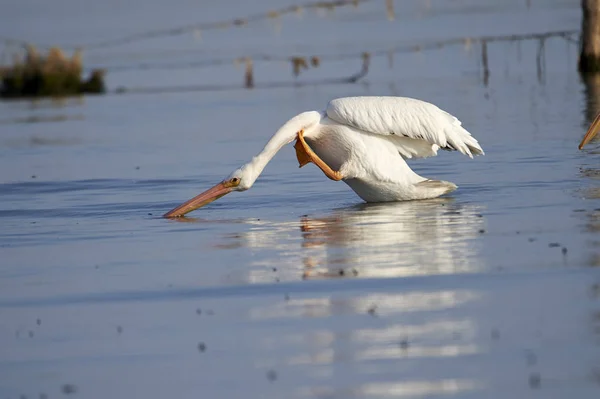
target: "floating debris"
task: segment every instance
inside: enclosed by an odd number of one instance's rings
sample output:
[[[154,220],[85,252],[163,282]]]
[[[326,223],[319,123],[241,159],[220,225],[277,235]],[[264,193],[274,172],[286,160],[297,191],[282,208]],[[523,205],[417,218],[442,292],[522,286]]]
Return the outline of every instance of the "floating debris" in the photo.
[[[499,340],[500,338],[500,331],[497,329],[495,328],[491,330],[491,334],[490,334],[492,339],[495,340]]]
[[[409,342],[408,339],[404,338],[406,339],[401,340],[399,344],[400,348],[404,350],[407,350],[409,346]]]
[[[461,212],[459,211],[446,211],[448,212],[444,212],[443,215],[461,215]]]
[[[276,381],[278,376],[277,375],[276,371],[272,370],[269,370],[266,375],[267,379],[271,382],[272,382]]]
[[[304,9],[300,6],[296,5],[297,6],[292,6],[291,11],[299,18],[301,18],[302,17],[304,13]]]
[[[532,389],[536,389],[540,388],[541,384],[541,376],[540,374],[536,372],[537,373],[531,373],[529,377],[529,385]]]
[[[195,29],[193,32],[193,36],[195,40],[200,41],[202,40],[202,31],[199,29]]]
[[[548,247],[552,248],[559,247],[562,245],[560,243],[552,242],[554,243],[550,243],[549,242]]]
[[[252,58],[246,57],[244,61],[245,61],[245,87],[248,88],[253,88],[254,86],[253,64]]]
[[[394,0],[386,0],[386,14],[389,21],[394,21],[395,19],[394,4]]]
[[[482,40],[481,43],[481,56],[482,60],[481,64],[483,69],[483,82],[486,87],[488,86],[490,73],[489,69],[488,56],[487,44],[487,40]]]
[[[305,57],[291,57],[292,68],[294,76],[298,77],[302,69],[308,69],[308,64]]]
[[[205,343],[201,342],[198,345],[198,350],[201,352],[205,352],[207,348]]]
[[[600,297],[600,283],[594,283],[591,287],[591,292],[592,296],[596,298],[596,297]]]
[[[469,37],[465,37],[467,38],[464,38],[464,49],[468,54],[471,50],[472,42],[472,39]]]
[[[74,384],[64,384],[61,389],[63,393],[67,395],[76,393],[78,389],[77,388]]]
[[[533,366],[537,364],[537,358],[536,354],[532,351],[528,351],[526,354],[526,361],[528,366]]]

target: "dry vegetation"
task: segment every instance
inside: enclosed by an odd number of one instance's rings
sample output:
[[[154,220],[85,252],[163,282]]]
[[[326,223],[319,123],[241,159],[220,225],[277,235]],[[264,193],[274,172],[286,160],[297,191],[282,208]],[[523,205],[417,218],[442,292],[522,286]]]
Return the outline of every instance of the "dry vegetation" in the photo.
[[[82,53],[77,49],[69,59],[60,48],[54,47],[50,48],[46,54],[41,54],[34,46],[26,45],[23,55],[15,55],[11,66],[0,66],[0,77],[1,81],[0,96],[6,98],[56,96],[76,95],[86,93],[101,93],[105,92],[104,77],[104,70],[93,70],[87,80],[82,80]]]

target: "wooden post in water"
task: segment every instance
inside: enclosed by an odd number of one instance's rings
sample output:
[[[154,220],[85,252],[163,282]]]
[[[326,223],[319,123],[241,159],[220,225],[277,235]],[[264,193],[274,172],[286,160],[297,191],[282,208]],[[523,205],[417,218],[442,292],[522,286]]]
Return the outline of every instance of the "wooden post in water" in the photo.
[[[583,16],[582,20],[581,41],[581,51],[578,66],[581,73],[595,73],[600,72],[600,0],[581,0]]]
[[[584,118],[582,127],[585,131],[600,112],[600,74],[585,74],[581,77],[585,87],[584,91],[585,99]]]

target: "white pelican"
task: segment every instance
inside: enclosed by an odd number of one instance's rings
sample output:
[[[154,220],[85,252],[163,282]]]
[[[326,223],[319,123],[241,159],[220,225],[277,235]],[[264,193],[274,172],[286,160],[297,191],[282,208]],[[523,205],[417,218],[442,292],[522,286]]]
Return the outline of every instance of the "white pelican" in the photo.
[[[580,150],[597,135],[598,131],[600,128],[600,114],[598,114],[595,119],[591,124],[588,130],[584,136],[578,147],[579,149]]]
[[[335,99],[329,102],[325,111],[308,111],[293,117],[278,130],[259,154],[215,186],[168,212],[163,217],[180,217],[213,201],[233,191],[245,191],[252,186],[267,164],[282,147],[295,139],[296,156],[301,167],[310,162],[314,163],[331,179],[337,181],[342,180],[366,202],[384,202],[434,198],[455,190],[457,186],[450,182],[428,179],[418,175],[407,164],[404,159],[419,158],[437,155],[438,149],[457,150],[469,156],[484,154],[477,140],[461,126],[461,122],[455,117],[432,104],[415,99],[399,97],[351,97]]]

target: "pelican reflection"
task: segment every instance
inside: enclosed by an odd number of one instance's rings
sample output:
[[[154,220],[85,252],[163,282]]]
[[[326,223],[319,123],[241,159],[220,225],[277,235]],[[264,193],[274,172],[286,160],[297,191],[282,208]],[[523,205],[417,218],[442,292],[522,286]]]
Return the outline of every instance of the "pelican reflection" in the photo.
[[[234,233],[222,236],[214,247],[222,250],[246,248],[253,251],[243,272],[248,282],[271,282],[275,279],[284,280],[296,280],[300,278],[347,277],[363,276],[372,277],[390,277],[471,272],[483,269],[485,265],[479,255],[477,238],[485,229],[485,220],[481,214],[482,209],[480,205],[462,204],[446,199],[379,204],[364,204],[336,209],[325,215],[303,215],[297,221],[289,220],[285,221],[247,220],[242,223],[244,230],[237,229]]]
[[[484,222],[478,206],[456,204],[450,199],[437,199],[426,201],[417,201],[387,204],[367,204],[334,210],[331,215],[323,217],[301,217],[300,224],[303,239],[302,246],[305,250],[304,263],[306,277],[359,275],[377,277],[467,272],[482,268],[482,262],[477,256],[474,239],[483,232]]]

